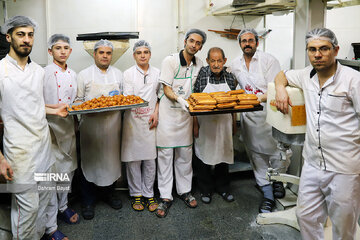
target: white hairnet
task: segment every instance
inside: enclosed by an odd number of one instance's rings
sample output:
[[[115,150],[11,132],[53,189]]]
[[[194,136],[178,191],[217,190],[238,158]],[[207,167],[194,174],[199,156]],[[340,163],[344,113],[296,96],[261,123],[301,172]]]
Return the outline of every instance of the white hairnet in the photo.
[[[242,30],[241,30],[238,35],[237,38],[238,41],[240,41],[242,35],[246,34],[247,33],[252,33],[255,37],[257,43],[258,41],[258,34],[255,29],[251,28],[246,28]]]
[[[148,48],[148,49],[151,53],[151,48],[149,43],[147,41],[143,40],[140,40],[138,41],[134,44],[133,51],[134,54],[136,50],[141,47],[145,47]]]
[[[191,29],[187,31],[185,35],[185,40],[187,40],[190,35],[195,33],[196,34],[200,35],[203,39],[202,44],[206,44],[205,43],[207,39],[206,33],[199,29]]]
[[[1,33],[3,34],[7,34],[9,31],[10,30],[16,27],[25,27],[30,26],[34,28],[34,31],[37,26],[37,23],[32,19],[26,16],[21,16],[17,15],[19,16],[15,16],[6,20],[4,24],[1,28]]]
[[[305,39],[307,45],[311,40],[315,40],[316,39],[329,41],[334,47],[338,46],[338,42],[336,37],[334,33],[330,29],[324,28],[315,28],[307,33]]]
[[[105,39],[106,40],[102,39],[98,41],[94,46],[94,51],[95,51],[100,47],[111,47],[113,51],[114,49],[113,44],[109,41]]]
[[[69,37],[65,36],[67,35],[59,34],[55,34],[51,36],[48,41],[48,48],[51,49],[58,41],[62,41],[69,44],[70,47],[70,41]]]

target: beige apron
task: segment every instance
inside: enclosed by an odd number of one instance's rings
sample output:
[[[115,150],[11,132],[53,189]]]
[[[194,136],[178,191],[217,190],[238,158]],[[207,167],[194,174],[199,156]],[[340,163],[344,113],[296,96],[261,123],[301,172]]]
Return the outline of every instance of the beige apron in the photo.
[[[177,102],[172,101],[163,95],[160,99],[159,108],[159,123],[157,129],[157,147],[164,148],[171,148],[184,147],[192,145],[193,141],[193,119],[188,112],[184,111]],[[192,75],[194,67],[192,65],[190,77],[178,78],[178,74],[180,70],[181,65],[179,64],[178,72],[174,78],[172,88],[175,94],[185,99],[189,97],[192,92]]]
[[[115,182],[121,175],[120,148],[121,116],[121,111],[110,111],[110,112],[87,114],[82,115],[79,127],[80,131],[81,153],[81,165],[84,176],[90,182],[92,182],[99,186],[108,186]],[[117,83],[105,84],[98,84],[94,82],[94,73],[89,94],[86,97],[86,101],[102,95],[108,96],[114,92],[119,92],[120,90]]]
[[[232,130],[232,118],[231,114],[220,114],[218,115],[214,115],[198,116],[199,130],[199,137],[195,139],[195,152],[196,156],[206,164],[211,165],[215,165],[223,162],[225,163],[232,164],[234,161],[233,147]],[[208,82],[203,92],[210,93],[210,92],[223,91],[227,92],[231,90],[226,82],[221,84],[213,84],[209,83],[209,76],[208,78]]]
[[[122,139],[121,158],[123,162],[127,162],[143,160],[151,160],[156,158],[156,141],[155,128],[149,130],[149,126],[150,126],[148,122],[150,117],[153,113],[156,105],[157,99],[156,88],[157,90],[158,81],[148,82],[147,81],[146,75],[144,75],[144,84],[139,90],[134,92],[134,94],[149,102],[149,105],[146,107],[137,108],[126,110],[124,115],[123,130]],[[138,71],[135,67],[133,71]],[[132,76],[135,77],[135,72]]]

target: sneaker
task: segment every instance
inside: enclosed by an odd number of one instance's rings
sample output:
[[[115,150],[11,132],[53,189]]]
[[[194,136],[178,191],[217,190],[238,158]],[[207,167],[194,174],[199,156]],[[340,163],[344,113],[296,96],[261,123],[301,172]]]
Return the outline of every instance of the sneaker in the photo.
[[[121,209],[122,207],[122,202],[120,198],[116,193],[117,192],[112,192],[114,193],[109,194],[104,200],[108,205],[114,209]]]

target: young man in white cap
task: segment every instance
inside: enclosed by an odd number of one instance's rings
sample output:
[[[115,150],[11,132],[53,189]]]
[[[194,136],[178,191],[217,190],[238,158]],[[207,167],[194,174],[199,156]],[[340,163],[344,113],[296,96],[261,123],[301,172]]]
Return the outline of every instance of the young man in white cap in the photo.
[[[64,103],[70,105],[75,100],[77,88],[76,73],[67,66],[67,61],[72,51],[69,37],[62,34],[53,34],[48,41],[48,52],[53,58],[53,62],[45,67],[44,92],[45,104],[53,104]],[[68,185],[70,187],[74,172],[77,167],[76,142],[74,124],[74,118],[70,116],[63,118],[55,116],[46,116],[49,124],[52,141],[52,150],[56,156],[55,168],[55,172],[67,174],[70,181]],[[60,188],[56,195],[53,196],[51,207],[49,214],[50,218],[47,223],[47,227],[55,226],[57,214],[59,210],[59,215],[67,224],[79,223],[79,215],[73,210],[68,207],[68,190],[59,190],[62,189],[70,189],[63,186],[65,188]],[[60,187],[62,185],[58,183]]]
[[[191,29],[185,34],[184,49],[179,53],[173,54],[165,58],[162,63],[160,81],[163,85],[164,95],[160,96],[159,111],[159,123],[157,129],[158,167],[158,187],[160,192],[161,202],[156,213],[157,217],[165,217],[172,203],[173,170],[174,168],[177,192],[188,207],[195,208],[197,205],[196,199],[191,194],[193,172],[192,167],[193,120],[189,114],[187,108],[190,105],[185,101],[191,94],[199,71],[203,64],[201,60],[195,55],[202,47],[206,40],[206,34],[202,31],[198,29]]]
[[[46,212],[50,200],[55,193],[52,183],[44,182],[37,178],[37,174],[43,175],[51,172],[55,159],[51,149],[51,139],[46,114],[55,114],[63,117],[67,116],[66,104],[45,105],[43,94],[44,69],[30,59],[29,55],[32,49],[36,24],[33,20],[25,16],[16,16],[6,20],[1,29],[2,33],[6,34],[6,38],[10,45],[10,50],[7,56],[0,61],[0,73],[1,117],[4,123],[4,157],[0,152],[0,174],[6,178],[8,190],[12,192],[11,219],[12,232],[14,239],[40,239],[45,232],[45,227],[47,220]],[[56,228],[47,233],[57,239],[68,239]]]
[[[132,199],[132,208],[137,211],[142,211],[146,206],[150,212],[155,211],[158,205],[154,197],[154,189],[153,189],[156,171],[156,164],[155,160],[157,156],[156,147],[156,139],[155,130],[158,123],[158,102],[157,93],[159,89],[159,79],[160,71],[156,68],[150,65],[149,61],[151,57],[151,48],[148,42],[141,40],[135,43],[133,49],[133,54],[136,64],[124,72],[124,95],[136,95],[149,102],[149,106],[140,108],[126,110],[124,115],[121,152],[122,162],[126,162],[127,177],[130,195]]]
[[[324,239],[324,225],[329,215],[332,222],[332,239],[356,239],[356,232],[360,211],[360,85],[360,73],[348,67],[342,65],[335,60],[339,50],[338,42],[335,35],[331,30],[324,28],[316,28],[307,33],[306,39],[308,58],[312,65],[300,70],[291,70],[279,73],[276,78],[276,106],[284,115],[288,113],[291,102],[285,88],[288,84],[302,89],[304,93],[306,113],[306,137],[303,152],[304,164],[302,169],[298,195],[297,216],[302,238],[307,239]]]
[[[97,190],[100,190],[103,200],[116,210],[122,208],[122,203],[115,191],[115,184],[117,180],[121,175],[120,148],[121,126],[121,111],[111,111],[109,112],[82,115],[79,124],[80,137],[82,180],[81,188],[82,196],[82,214],[84,218],[88,220],[94,218],[94,212]],[[94,57],[95,63],[79,73],[77,79],[78,83],[77,94],[77,100],[85,101],[102,96],[112,96],[122,94],[123,76],[120,70],[110,65],[114,48],[112,43],[107,40],[99,40],[94,47]]]
[[[232,63],[231,70],[235,75],[240,86],[247,94],[256,94],[259,100],[264,107],[264,111],[252,112],[245,112],[241,114],[241,136],[246,148],[255,176],[256,182],[263,194],[263,199],[259,207],[259,212],[264,213],[271,212],[275,206],[274,198],[281,198],[285,196],[285,191],[282,182],[274,182],[272,185],[266,178],[266,173],[269,167],[276,169],[281,172],[286,172],[286,161],[282,161],[280,157],[280,153],[277,147],[277,142],[272,136],[272,130],[270,125],[266,121],[266,112],[267,88],[268,82],[273,82],[276,75],[280,70],[280,65],[278,60],[273,56],[257,49],[259,42],[259,38],[257,32],[253,29],[243,29],[238,35],[237,39],[242,50],[243,54],[236,58]]]

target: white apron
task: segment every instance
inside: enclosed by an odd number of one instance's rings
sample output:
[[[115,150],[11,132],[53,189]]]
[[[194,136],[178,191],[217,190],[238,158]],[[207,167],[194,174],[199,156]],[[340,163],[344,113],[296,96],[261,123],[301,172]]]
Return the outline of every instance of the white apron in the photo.
[[[157,129],[157,146],[163,148],[171,148],[184,147],[192,145],[193,141],[193,119],[188,112],[184,112],[178,103],[169,99],[164,95],[160,98],[159,109],[159,123]],[[172,88],[175,94],[185,99],[189,97],[192,92],[192,77],[194,66],[192,66],[191,71],[190,77],[180,78],[177,77],[180,70],[181,65],[179,63],[179,68],[178,72],[174,78]]]
[[[241,114],[241,135],[248,149],[259,153],[268,154],[274,154],[277,148],[277,144],[272,135],[272,130],[270,125],[266,123],[266,103],[260,103],[263,107],[263,111],[245,112]],[[260,71],[259,73],[241,72],[239,74],[241,80],[239,81],[245,85],[241,86],[247,93],[254,94],[259,94],[260,89],[264,94],[267,90],[267,83],[262,72],[260,56],[257,62],[258,62]]]
[[[48,114],[47,119],[51,130],[52,140],[52,148],[57,160],[55,163],[55,172],[64,172],[69,173],[73,171],[77,168],[77,163],[76,142],[74,124],[74,119],[71,115],[65,118]],[[77,85],[75,77],[72,76],[70,70],[66,70],[66,72],[61,72],[61,69],[58,65],[54,64],[48,66],[45,70],[49,70],[54,73],[54,78],[48,78],[46,83],[45,81],[44,92],[45,102],[51,104],[62,103],[71,104],[75,98]]]
[[[4,58],[4,77],[1,84],[1,114],[4,124],[4,135],[3,139],[4,145],[4,156],[11,166],[14,172],[13,180],[7,184],[8,190],[14,193],[22,192],[34,187],[29,184],[35,184],[34,175],[35,172],[44,173],[51,167],[55,160],[51,152],[51,145],[49,129],[45,117],[45,105],[42,93],[43,89],[42,86],[43,80],[35,82],[33,80],[43,76],[35,76],[34,71],[21,71],[16,69],[16,77],[9,77],[9,71],[15,71],[10,68],[17,68],[11,64],[7,58]]]
[[[145,107],[130,109],[125,111],[124,117],[121,154],[121,158],[123,162],[129,162],[143,160],[151,160],[156,158],[156,141],[155,128],[149,130],[149,126],[150,126],[148,122],[150,117],[153,113],[156,105],[157,99],[156,88],[157,90],[158,81],[146,82],[146,74],[144,77],[144,85],[139,88],[135,88],[134,94],[149,102],[149,106]],[[135,67],[134,71],[138,71]],[[135,77],[135,72],[132,76]]]
[[[99,186],[108,186],[115,182],[121,175],[120,149],[121,111],[110,111],[110,112],[87,114],[82,115],[79,127],[80,132],[81,152],[81,165],[84,176],[90,182],[92,182]],[[108,96],[115,92],[119,93],[120,89],[117,83],[105,84],[98,84],[94,82],[94,73],[93,71],[91,88],[89,93],[85,100],[89,100],[96,97],[100,97],[101,95]]]
[[[206,164],[211,165],[215,165],[223,162],[225,163],[232,164],[234,161],[233,147],[232,128],[232,114],[220,114],[218,115],[214,115],[198,116],[199,130],[199,137],[195,139],[195,152],[196,156]],[[226,92],[231,90],[226,82],[221,84],[213,84],[209,83],[209,76],[207,82],[207,84],[203,92],[209,93],[211,92],[224,91]]]
[[[77,168],[76,138],[75,136],[74,121],[73,116],[67,116],[66,118],[62,118],[58,116],[48,115],[47,118],[51,130],[52,138],[52,148],[55,156],[57,160],[55,163],[55,172],[63,172],[69,173],[73,171]]]

